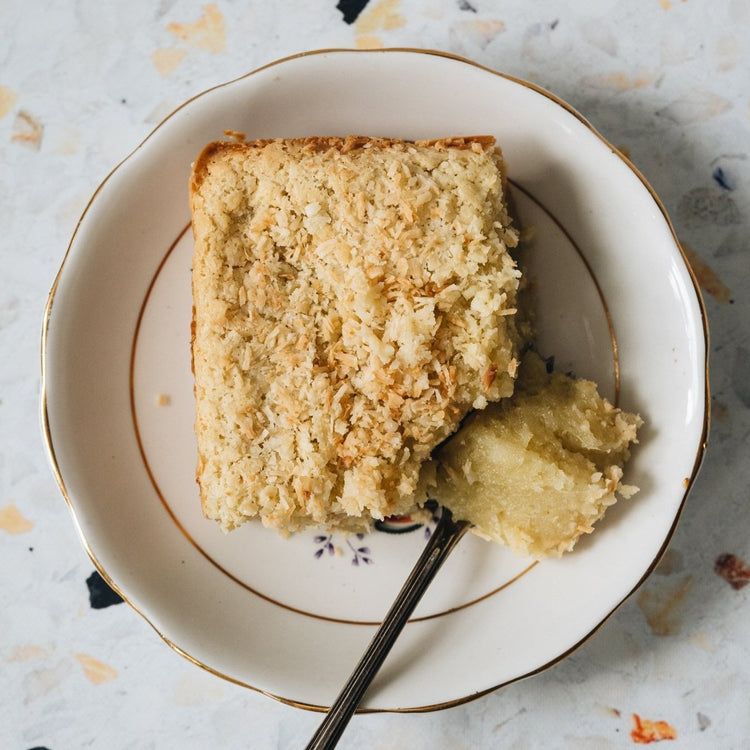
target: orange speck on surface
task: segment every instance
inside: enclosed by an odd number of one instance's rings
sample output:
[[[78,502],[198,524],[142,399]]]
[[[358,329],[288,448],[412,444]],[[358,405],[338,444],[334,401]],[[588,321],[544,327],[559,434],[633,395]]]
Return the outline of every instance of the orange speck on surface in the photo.
[[[634,727],[631,731],[631,738],[635,744],[649,744],[653,742],[664,740],[673,740],[677,738],[677,733],[675,729],[665,721],[661,720],[654,721],[646,719],[642,719],[638,714],[633,714]]]
[[[175,70],[184,58],[186,54],[185,50],[174,48],[161,48],[153,52],[151,56],[154,66],[162,77],[167,77]]]
[[[115,679],[118,674],[114,668],[104,663],[85,653],[75,654],[75,658],[81,666],[87,679],[94,684],[100,684]]]
[[[397,11],[400,6],[400,0],[379,0],[380,1],[368,8],[358,17],[355,23],[355,29],[358,34],[371,34],[377,31],[384,30],[390,30],[406,25],[406,18]]]
[[[451,33],[457,35],[459,40],[468,42],[479,47],[480,49],[484,49],[503,32],[507,28],[505,22],[499,19],[470,19],[458,21],[452,25]]]
[[[720,303],[728,303],[731,299],[731,291],[721,280],[709,265],[703,261],[701,257],[686,243],[682,242],[681,246],[686,257],[694,273],[700,287]]]
[[[11,111],[17,102],[18,96],[16,92],[4,86],[0,85],[0,120]]]
[[[51,656],[52,650],[48,647],[32,644],[24,644],[16,646],[12,649],[6,658],[7,662],[22,662],[35,659],[43,659]]]
[[[172,22],[167,25],[167,30],[182,41],[195,47],[206,50],[212,53],[224,52],[226,48],[226,27],[224,18],[217,5],[213,3],[203,6],[203,15],[197,21],[188,23],[180,23]]]
[[[611,73],[601,74],[585,78],[584,82],[588,85],[598,88],[604,88],[613,89],[617,91],[626,91],[645,87],[654,81],[654,75],[649,73],[642,73],[633,75],[622,72],[613,72]]]
[[[384,47],[384,42],[380,37],[372,35],[358,35],[355,40],[357,49],[379,49]]]
[[[0,509],[0,529],[9,534],[16,535],[26,533],[33,529],[34,524],[23,516],[19,510],[13,503]]]
[[[44,129],[42,123],[35,117],[22,109],[16,116],[14,124],[14,131],[11,140],[39,151],[41,144]]]
[[[505,22],[499,19],[477,19],[469,22],[476,31],[486,34],[494,36],[504,31],[506,27]]]

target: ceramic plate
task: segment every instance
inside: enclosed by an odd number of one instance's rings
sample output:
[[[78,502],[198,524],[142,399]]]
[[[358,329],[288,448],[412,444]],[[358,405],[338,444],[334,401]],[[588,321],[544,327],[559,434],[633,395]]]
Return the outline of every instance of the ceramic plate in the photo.
[[[99,187],[79,223],[48,302],[43,343],[43,419],[52,465],[91,558],[108,581],[179,653],[212,672],[290,703],[310,708],[330,705],[422,549],[429,527],[400,522],[354,538],[310,532],[285,540],[253,523],[226,536],[202,517],[194,478],[195,452],[189,344],[191,240],[187,191],[190,166],[204,144],[232,130],[252,138],[358,134],[416,138],[477,134],[496,135],[508,161],[515,203],[522,223],[535,229],[530,273],[538,287],[541,350],[561,368],[597,380],[603,393],[647,420],[625,479],[642,489],[632,500],[620,502],[571,555],[537,564],[471,536],[461,542],[422,601],[367,696],[365,709],[423,710],[457,704],[554,663],[584,641],[650,572],[668,541],[702,457],[707,429],[706,329],[700,297],[663,208],[640,174],[580,116],[553,96],[533,86],[448,55],[412,50],[318,52],[285,59],[193,98],[166,119]]]

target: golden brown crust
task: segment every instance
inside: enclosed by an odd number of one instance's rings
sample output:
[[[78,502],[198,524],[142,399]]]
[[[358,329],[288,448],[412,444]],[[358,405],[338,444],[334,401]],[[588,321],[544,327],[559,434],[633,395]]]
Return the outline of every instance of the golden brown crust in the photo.
[[[273,143],[282,143],[288,146],[300,146],[311,151],[325,151],[334,149],[344,153],[365,148],[400,148],[410,145],[421,147],[430,147],[442,150],[450,148],[488,150],[494,147],[496,142],[494,137],[489,135],[467,136],[460,136],[428,140],[418,140],[412,141],[404,139],[350,135],[345,137],[333,136],[312,136],[288,139],[259,139],[251,141],[238,140],[226,141],[215,141],[206,145],[194,163],[190,183],[190,190],[197,190],[205,177],[206,164],[219,152],[242,151],[249,149],[261,149]]]

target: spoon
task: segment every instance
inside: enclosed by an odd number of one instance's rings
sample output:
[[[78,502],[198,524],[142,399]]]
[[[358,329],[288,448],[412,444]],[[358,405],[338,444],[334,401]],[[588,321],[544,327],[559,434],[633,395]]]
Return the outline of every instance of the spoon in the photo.
[[[448,508],[443,508],[440,518],[425,548],[402,588],[354,670],[308,744],[305,750],[329,750],[335,747],[371,682],[380,668],[411,614],[444,561],[470,526],[470,522],[455,520]]]

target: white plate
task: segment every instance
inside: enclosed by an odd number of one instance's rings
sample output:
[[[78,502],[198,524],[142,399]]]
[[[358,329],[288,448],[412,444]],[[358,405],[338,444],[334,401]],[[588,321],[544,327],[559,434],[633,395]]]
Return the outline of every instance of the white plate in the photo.
[[[193,474],[195,454],[189,346],[191,241],[187,189],[190,165],[204,144],[231,130],[257,137],[361,134],[417,138],[492,133],[504,149],[522,221],[535,225],[537,239],[531,271],[539,286],[542,349],[563,369],[596,379],[604,393],[647,419],[626,478],[643,489],[633,500],[615,505],[593,536],[582,541],[574,554],[535,565],[472,536],[458,546],[414,615],[365,700],[367,709],[422,710],[460,703],[557,661],[586,639],[648,574],[668,542],[703,453],[707,430],[706,323],[700,297],[663,209],[640,174],[581,117],[557,99],[533,86],[447,55],[413,50],[364,51],[322,51],[283,60],[193,98],[169,117],[101,185],[83,215],[49,299],[43,342],[43,414],[45,435],[53,467],[91,558],[110,583],[175,649],[206,669],[295,705],[314,707],[330,705],[425,543],[423,527],[400,534],[374,532],[363,539],[323,538],[312,532],[287,540],[252,524],[226,536],[201,516]]]

